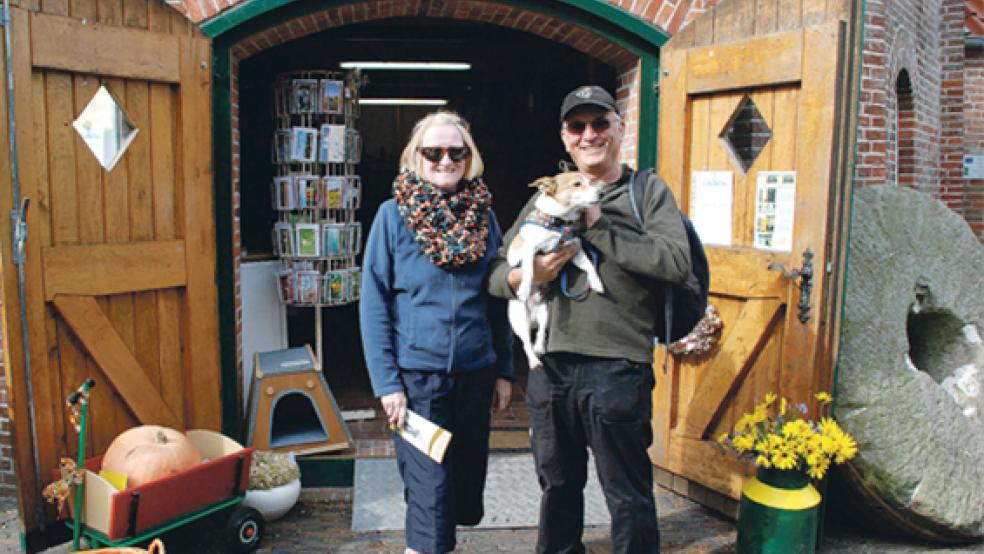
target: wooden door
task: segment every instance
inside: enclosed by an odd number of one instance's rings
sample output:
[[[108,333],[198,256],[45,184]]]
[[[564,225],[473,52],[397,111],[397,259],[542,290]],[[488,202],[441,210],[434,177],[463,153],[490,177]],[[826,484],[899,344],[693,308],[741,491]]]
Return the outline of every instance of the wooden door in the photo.
[[[831,381],[825,302],[828,298],[827,262],[832,259],[831,245],[835,204],[835,143],[843,25],[836,22],[724,44],[666,49],[662,52],[659,148],[659,170],[704,237],[711,270],[711,301],[718,309],[725,326],[717,350],[703,359],[684,358],[673,362],[665,375],[657,364],[657,386],[654,392],[654,443],[650,455],[657,466],[737,499],[743,477],[750,469],[715,446],[716,437],[732,428],[737,419],[772,390],[797,401],[810,401],[813,392],[829,389]],[[812,289],[803,297],[797,283],[775,268],[803,268],[805,251],[812,251]],[[770,175],[779,180],[778,199],[760,186]],[[740,161],[760,149],[747,169]],[[801,299],[811,305],[807,312],[799,308]],[[727,135],[736,126],[737,136]]]
[[[172,9],[155,0],[55,2],[25,4],[12,10],[13,72],[22,195],[30,198],[26,252],[26,308],[39,458],[44,484],[61,456],[76,457],[78,437],[66,418],[65,398],[88,377],[95,378],[86,448],[89,454],[101,453],[120,430],[148,422],[178,428],[220,428],[219,362],[211,156],[211,50],[209,41]],[[29,530],[36,528],[35,510],[40,497],[35,487],[16,275],[4,240],[3,262],[6,366],[11,395],[21,513]],[[105,170],[72,124],[103,85],[138,132],[114,166]],[[8,181],[0,201],[9,214],[11,194]]]

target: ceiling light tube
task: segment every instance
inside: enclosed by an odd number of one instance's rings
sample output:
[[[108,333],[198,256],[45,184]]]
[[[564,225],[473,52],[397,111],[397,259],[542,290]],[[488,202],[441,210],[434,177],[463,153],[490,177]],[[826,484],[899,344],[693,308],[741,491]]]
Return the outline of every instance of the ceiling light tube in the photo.
[[[463,62],[407,62],[385,61],[346,61],[340,63],[340,68],[345,69],[396,70],[427,71],[465,71],[471,69],[471,64]]]
[[[448,100],[444,99],[405,98],[359,98],[359,105],[383,105],[392,106],[405,105],[428,106],[444,106],[448,104]]]

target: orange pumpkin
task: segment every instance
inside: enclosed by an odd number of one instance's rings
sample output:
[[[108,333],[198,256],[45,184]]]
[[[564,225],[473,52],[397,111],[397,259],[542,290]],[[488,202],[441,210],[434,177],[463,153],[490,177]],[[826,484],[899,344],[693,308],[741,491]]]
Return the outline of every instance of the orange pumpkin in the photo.
[[[116,437],[111,443],[103,457],[102,470],[123,474],[127,476],[127,488],[135,487],[162,477],[182,471],[200,463],[201,456],[197,449],[183,433],[169,428],[153,425],[144,425],[129,429]]]

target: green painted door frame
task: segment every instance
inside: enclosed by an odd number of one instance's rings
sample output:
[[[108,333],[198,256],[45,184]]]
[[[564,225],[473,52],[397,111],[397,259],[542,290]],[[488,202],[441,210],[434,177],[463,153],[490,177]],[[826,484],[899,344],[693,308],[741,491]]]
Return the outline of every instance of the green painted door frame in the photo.
[[[232,127],[231,116],[230,47],[243,38],[301,16],[336,6],[359,2],[355,0],[325,0],[316,3],[299,0],[245,0],[243,3],[203,23],[200,28],[213,40],[213,148],[216,244],[221,359],[222,367],[222,432],[232,437],[243,438],[245,434],[238,416],[238,391],[236,371],[236,332],[234,287],[225,284],[233,282],[231,168]],[[637,17],[603,0],[495,0],[498,2],[561,19],[585,28],[639,56],[641,81],[639,101],[638,167],[654,167],[656,163],[659,53],[660,48],[670,38],[667,34]]]

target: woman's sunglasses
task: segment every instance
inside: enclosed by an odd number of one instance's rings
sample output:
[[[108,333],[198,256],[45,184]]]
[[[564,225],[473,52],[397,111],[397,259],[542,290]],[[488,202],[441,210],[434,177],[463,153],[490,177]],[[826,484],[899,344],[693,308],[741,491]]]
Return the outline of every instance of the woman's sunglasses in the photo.
[[[567,121],[565,124],[567,131],[573,134],[579,134],[583,133],[589,124],[596,133],[602,133],[608,130],[611,125],[611,121],[605,117],[601,117],[589,122],[578,120]]]
[[[435,163],[440,162],[446,153],[452,162],[458,162],[469,158],[471,153],[469,146],[462,146],[460,147],[418,147],[417,150],[423,158],[430,162]]]

